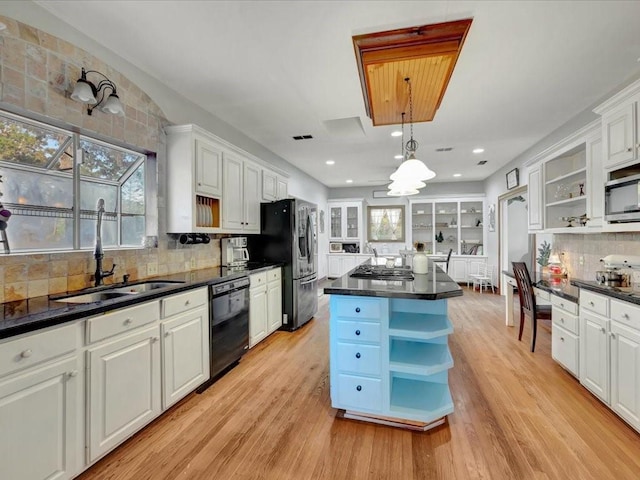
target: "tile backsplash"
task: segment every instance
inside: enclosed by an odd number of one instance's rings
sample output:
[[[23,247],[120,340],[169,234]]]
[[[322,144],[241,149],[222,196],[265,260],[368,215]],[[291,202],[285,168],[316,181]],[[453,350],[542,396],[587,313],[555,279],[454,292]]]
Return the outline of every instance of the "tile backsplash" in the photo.
[[[610,233],[606,234],[553,234],[552,249],[557,254],[563,253],[563,262],[570,277],[587,280],[595,280],[595,272],[604,269],[600,259],[609,254],[632,255],[640,256],[640,233]],[[584,257],[581,265],[580,257]]]

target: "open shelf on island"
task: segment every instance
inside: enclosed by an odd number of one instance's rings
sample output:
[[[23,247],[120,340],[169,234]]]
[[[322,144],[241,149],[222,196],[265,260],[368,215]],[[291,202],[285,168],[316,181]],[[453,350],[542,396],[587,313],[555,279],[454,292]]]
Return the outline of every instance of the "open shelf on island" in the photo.
[[[391,381],[390,412],[402,418],[416,419],[428,422],[436,420],[453,412],[454,407],[450,391],[447,382],[431,381],[429,377],[419,380],[392,376]]]
[[[410,373],[421,375],[431,375],[436,373],[453,367],[453,360],[447,343],[439,343],[421,342],[392,338],[390,341],[390,371]]]
[[[433,314],[402,312],[392,312],[389,321],[389,335],[393,337],[406,337],[423,340],[426,340],[451,334],[454,331],[452,325],[446,314]]]

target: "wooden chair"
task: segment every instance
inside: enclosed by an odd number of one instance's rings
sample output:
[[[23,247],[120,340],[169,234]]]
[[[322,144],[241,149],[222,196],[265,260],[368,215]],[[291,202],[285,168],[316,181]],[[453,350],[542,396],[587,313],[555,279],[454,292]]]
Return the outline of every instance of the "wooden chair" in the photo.
[[[530,316],[532,325],[532,333],[531,352],[534,352],[536,339],[537,327],[537,320],[551,320],[551,306],[547,305],[537,305],[531,279],[526,264],[522,262],[512,262],[513,270],[517,284],[520,303],[520,324],[518,340],[521,341],[524,326],[525,316]]]
[[[446,261],[441,258],[432,261],[437,265],[440,266],[440,267],[444,272],[448,274],[449,272],[449,264],[453,249],[450,249],[446,258]],[[442,265],[440,264],[444,264],[444,268]]]

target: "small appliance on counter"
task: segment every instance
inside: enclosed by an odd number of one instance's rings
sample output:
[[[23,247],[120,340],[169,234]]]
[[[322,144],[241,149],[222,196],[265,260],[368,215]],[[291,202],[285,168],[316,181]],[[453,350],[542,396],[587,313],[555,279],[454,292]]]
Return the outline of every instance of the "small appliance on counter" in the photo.
[[[332,253],[340,253],[344,252],[342,243],[338,242],[330,242],[329,247],[329,251]]]
[[[247,237],[231,237],[229,238],[223,238],[221,242],[221,264],[226,267],[241,268],[246,267],[249,260],[249,254],[247,246]]]
[[[599,284],[614,287],[619,287],[624,286],[625,280],[623,272],[619,271],[622,269],[640,269],[640,256],[622,255],[607,255],[599,261],[604,264],[604,270],[596,271],[596,280]]]

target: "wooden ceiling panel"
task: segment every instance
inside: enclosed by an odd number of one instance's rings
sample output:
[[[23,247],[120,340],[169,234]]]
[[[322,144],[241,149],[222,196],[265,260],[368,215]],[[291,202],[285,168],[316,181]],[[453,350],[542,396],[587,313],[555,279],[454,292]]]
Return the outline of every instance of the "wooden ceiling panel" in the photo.
[[[372,120],[374,126],[402,123],[402,113],[406,112],[405,121],[409,122],[408,87],[405,78],[410,78],[413,98],[413,122],[432,121],[439,107],[472,20],[468,19],[458,21],[371,34],[353,37],[367,113]]]

